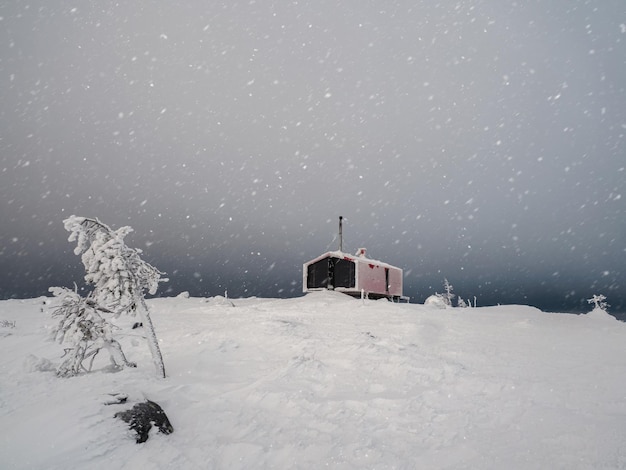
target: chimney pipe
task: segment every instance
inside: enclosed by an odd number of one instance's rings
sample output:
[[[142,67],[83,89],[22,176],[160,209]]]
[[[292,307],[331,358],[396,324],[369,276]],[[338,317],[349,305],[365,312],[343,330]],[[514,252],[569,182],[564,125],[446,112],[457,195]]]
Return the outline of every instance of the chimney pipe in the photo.
[[[343,252],[343,242],[342,225],[342,221],[343,217],[341,216],[339,216],[339,251],[342,252]]]

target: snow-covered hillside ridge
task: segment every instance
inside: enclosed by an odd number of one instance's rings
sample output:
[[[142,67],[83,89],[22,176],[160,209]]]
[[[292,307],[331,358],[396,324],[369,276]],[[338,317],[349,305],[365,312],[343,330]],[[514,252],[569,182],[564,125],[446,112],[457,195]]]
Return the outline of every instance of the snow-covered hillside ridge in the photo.
[[[62,346],[47,339],[54,323],[42,299],[0,301],[0,453],[3,469],[183,468],[188,469],[312,468],[443,469],[626,468],[626,325],[601,311],[586,315],[549,314],[524,305],[440,310],[420,305],[358,300],[327,291],[292,299],[165,298],[149,300],[168,378],[156,379],[142,330],[129,328],[136,319],[120,317],[118,336],[130,360],[139,366],[113,372],[103,357],[96,360],[92,372],[68,379],[58,378],[54,371],[63,353]],[[161,404],[175,430],[170,436],[152,432],[148,441],[137,445],[123,423],[112,416],[146,398]],[[127,405],[104,405],[111,392],[129,394]]]

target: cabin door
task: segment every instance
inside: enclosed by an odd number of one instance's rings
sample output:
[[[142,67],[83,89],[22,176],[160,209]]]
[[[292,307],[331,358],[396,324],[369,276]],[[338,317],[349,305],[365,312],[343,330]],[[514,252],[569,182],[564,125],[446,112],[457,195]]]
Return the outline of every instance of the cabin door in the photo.
[[[389,280],[389,268],[385,268],[385,285],[386,293],[389,294],[389,287],[390,289]]]

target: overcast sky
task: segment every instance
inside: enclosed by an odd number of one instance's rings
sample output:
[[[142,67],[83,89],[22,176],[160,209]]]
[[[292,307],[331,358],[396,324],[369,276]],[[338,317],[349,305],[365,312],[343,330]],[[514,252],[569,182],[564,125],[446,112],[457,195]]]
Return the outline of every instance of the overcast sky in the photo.
[[[281,296],[301,295],[302,263],[336,247],[337,217],[344,215],[344,249],[351,252],[366,246],[368,255],[405,269],[405,294],[419,302],[441,290],[444,276],[464,298],[477,296],[479,303],[525,303],[548,309],[585,309],[585,298],[604,293],[615,310],[626,310],[626,9],[623,0],[326,1],[122,2],[45,0],[0,2],[0,298],[46,295],[48,285],[82,284],[83,269],[61,221],[70,215],[97,217],[112,227],[133,226],[128,245],[144,249],[144,258],[171,277],[161,291],[171,296],[187,289],[192,295]]]

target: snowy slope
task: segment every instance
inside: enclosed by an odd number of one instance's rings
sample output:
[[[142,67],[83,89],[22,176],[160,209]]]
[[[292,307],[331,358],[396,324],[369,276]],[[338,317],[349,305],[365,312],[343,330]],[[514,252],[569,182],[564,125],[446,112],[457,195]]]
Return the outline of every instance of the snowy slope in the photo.
[[[526,305],[440,310],[419,305],[355,300],[337,293],[323,292],[289,300],[169,298],[149,300],[169,378],[157,379],[141,330],[128,329],[134,318],[122,319],[122,342],[129,359],[139,362],[139,368],[112,373],[103,357],[95,366],[95,372],[71,379],[58,379],[53,373],[63,351],[60,345],[45,340],[53,323],[41,299],[0,301],[0,320],[15,322],[15,327],[0,327],[0,467],[4,469],[92,469],[179,468],[192,469],[311,468],[538,469],[626,468],[626,325],[601,312],[581,316],[545,313]],[[162,405],[176,430],[171,436],[152,433],[147,443],[137,445],[123,423],[112,416],[132,405],[104,405],[108,393],[127,392],[131,404],[147,397]]]

